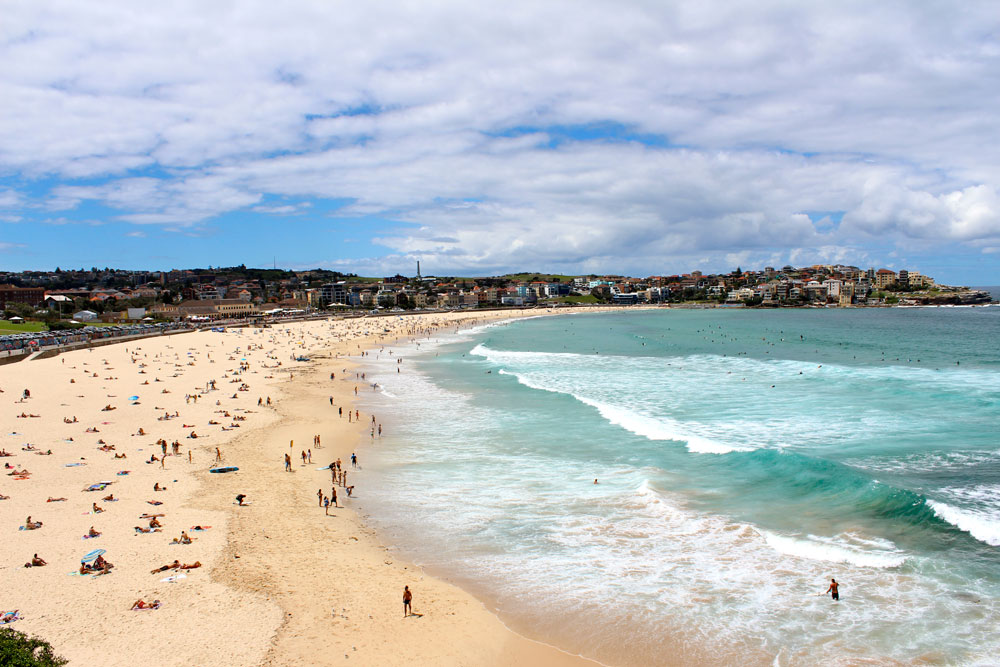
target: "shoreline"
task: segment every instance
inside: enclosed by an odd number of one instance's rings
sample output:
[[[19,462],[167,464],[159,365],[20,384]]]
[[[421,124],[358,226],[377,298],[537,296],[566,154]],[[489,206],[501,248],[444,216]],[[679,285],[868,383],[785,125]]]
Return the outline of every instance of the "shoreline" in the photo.
[[[347,462],[355,444],[363,457],[363,426],[326,416],[322,408],[353,406],[353,384],[341,374],[360,360],[359,351],[468,322],[516,319],[509,310],[487,315],[475,312],[393,319],[307,322],[260,330],[249,329],[138,341],[0,367],[0,401],[20,396],[19,384],[32,388],[32,398],[7,410],[29,409],[40,418],[17,419],[0,444],[16,455],[3,461],[31,469],[33,476],[22,482],[0,477],[4,511],[0,529],[10,536],[27,513],[46,523],[40,531],[19,532],[0,547],[9,583],[0,608],[21,610],[22,619],[11,627],[42,637],[74,664],[87,660],[116,665],[113,656],[128,654],[128,662],[151,660],[155,664],[327,664],[349,659],[367,664],[598,664],[517,634],[469,593],[394,557],[354,509],[336,510],[336,517],[306,515],[317,485],[330,486],[327,474],[310,470],[338,457]],[[117,566],[109,575],[85,582],[65,576],[82,553],[96,546]],[[142,536],[131,530],[148,497],[164,501],[163,533]],[[159,389],[169,392],[124,405],[122,397],[151,391],[132,372],[156,354]],[[166,584],[147,569],[176,558],[203,563],[184,580]],[[149,440],[159,436],[181,442],[181,457],[168,456],[164,467],[140,462],[154,450]],[[121,502],[111,506],[77,488],[99,479],[108,481]],[[414,609],[423,616],[402,621],[398,597],[405,582],[415,591]],[[191,525],[215,525],[189,545],[171,545],[169,540]],[[218,445],[226,463],[240,466],[236,475],[212,475],[206,471]],[[297,455],[316,432],[324,443],[312,465],[301,466]],[[243,428],[220,434],[216,411],[244,418]],[[147,612],[127,611],[132,601],[139,597],[162,599],[163,608]],[[182,424],[157,424],[154,415],[163,409],[180,411]],[[205,388],[201,405],[179,402],[193,386]],[[36,552],[51,565],[43,569],[19,567]],[[92,522],[105,535],[89,543],[78,539]],[[78,512],[95,499],[106,511],[84,519]],[[110,452],[94,452],[101,439],[129,460],[116,461]],[[292,439],[293,473],[285,473],[281,459]],[[37,458],[19,447],[29,442],[54,456]],[[252,405],[252,398],[278,398],[272,411]],[[238,347],[253,370],[229,374],[240,362]],[[298,353],[311,357],[306,368],[285,361]],[[99,408],[113,398],[118,410],[105,419]],[[245,492],[254,504],[238,508],[232,498]],[[93,621],[105,621],[110,631],[93,636]],[[148,491],[156,480],[169,488],[162,496]],[[100,434],[84,433],[84,427],[99,420]],[[349,480],[363,494],[363,473]],[[128,465],[132,473],[120,479],[113,470]],[[241,382],[250,384],[249,391],[227,394]],[[199,430],[198,441],[182,438],[186,430]],[[86,467],[67,467],[74,458],[86,458]],[[58,505],[44,503],[52,495],[68,497]],[[206,383],[214,378],[222,385],[212,392]],[[334,384],[324,378],[332,371],[338,375]],[[79,414],[79,423],[59,422]],[[555,314],[521,311],[519,316]],[[133,435],[145,424],[147,436]]]

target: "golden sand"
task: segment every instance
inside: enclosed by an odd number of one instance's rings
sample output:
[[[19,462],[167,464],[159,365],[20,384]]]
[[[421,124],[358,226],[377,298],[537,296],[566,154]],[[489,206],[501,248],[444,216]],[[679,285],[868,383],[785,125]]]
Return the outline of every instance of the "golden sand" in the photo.
[[[0,460],[32,474],[28,478],[0,477],[0,548],[0,611],[19,610],[23,618],[12,627],[45,638],[72,664],[126,665],[576,665],[593,663],[515,634],[471,595],[396,558],[361,520],[344,488],[337,488],[341,508],[323,512],[316,490],[330,496],[331,475],[317,469],[340,457],[358,497],[365,493],[364,473],[349,468],[352,450],[364,461],[371,415],[347,422],[356,388],[371,390],[350,370],[361,351],[399,339],[524,314],[507,311],[292,323],[265,329],[230,329],[163,336],[0,366],[0,446],[15,455]],[[108,575],[78,575],[81,556],[99,547],[114,567]],[[176,560],[204,565],[170,581],[177,571],[149,572]],[[150,455],[161,456],[160,439],[180,443],[180,455],[149,463]],[[133,527],[148,527],[144,513],[161,514],[162,531],[140,535]],[[402,586],[413,589],[416,616],[403,619]],[[210,474],[217,448],[237,473]],[[159,609],[133,612],[131,605],[138,599],[162,601]],[[39,530],[19,530],[28,515],[44,524]],[[101,481],[113,482],[104,491],[87,492],[83,488]],[[36,553],[49,564],[43,567],[23,567]],[[184,529],[194,542],[173,545]],[[311,448],[312,462],[303,464],[300,453]],[[237,506],[236,494],[246,494],[249,506]],[[101,537],[82,539],[92,525]],[[291,472],[285,472],[284,454],[292,456]],[[29,445],[51,456],[21,449]],[[115,450],[101,451],[101,440]],[[25,387],[32,397],[20,400]],[[94,502],[105,511],[92,513]]]

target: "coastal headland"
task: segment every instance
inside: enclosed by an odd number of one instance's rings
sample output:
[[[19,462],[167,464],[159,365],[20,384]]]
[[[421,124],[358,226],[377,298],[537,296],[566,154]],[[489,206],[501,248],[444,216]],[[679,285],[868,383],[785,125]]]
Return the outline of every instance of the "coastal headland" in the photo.
[[[19,612],[13,628],[42,637],[73,664],[240,665],[363,664],[505,665],[524,664],[569,665],[596,664],[512,632],[473,596],[395,557],[356,513],[353,502],[365,493],[364,471],[351,468],[352,452],[362,463],[373,442],[367,435],[379,416],[352,412],[355,395],[373,389],[352,370],[363,352],[405,340],[482,324],[489,320],[544,315],[537,310],[318,321],[189,333],[71,352],[0,367],[0,400],[6,405],[0,446],[6,453],[0,487],[0,563],[5,583],[0,609]],[[95,549],[113,567],[105,572],[80,566]],[[413,617],[403,618],[402,586],[413,589]],[[348,478],[334,481],[326,467],[339,459]],[[212,466],[238,466],[237,472],[211,473]],[[336,490],[339,508],[320,506]],[[140,600],[158,609],[131,609]],[[28,567],[35,555],[46,565]]]

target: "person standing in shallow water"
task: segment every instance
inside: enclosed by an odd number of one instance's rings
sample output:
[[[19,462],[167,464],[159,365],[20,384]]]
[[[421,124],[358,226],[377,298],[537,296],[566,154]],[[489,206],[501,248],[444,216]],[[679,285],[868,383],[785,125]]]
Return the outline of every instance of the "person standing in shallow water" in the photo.
[[[404,586],[403,600],[404,610],[404,618],[412,613],[412,609],[411,605],[412,599],[412,594],[408,587],[409,586]]]
[[[834,578],[831,578],[831,582],[826,592],[831,594],[832,600],[839,601],[839,594],[838,589],[839,585]]]

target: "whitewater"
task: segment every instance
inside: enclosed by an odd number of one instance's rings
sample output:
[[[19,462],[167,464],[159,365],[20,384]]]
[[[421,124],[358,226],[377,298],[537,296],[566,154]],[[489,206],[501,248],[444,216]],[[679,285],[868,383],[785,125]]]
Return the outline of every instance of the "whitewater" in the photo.
[[[371,488],[363,502],[384,535],[407,557],[475,592],[517,630],[609,664],[855,664],[860,660],[994,665],[1000,643],[1000,442],[994,430],[1000,416],[1000,308],[829,311],[651,311],[542,318],[463,332],[455,336],[374,352],[366,371],[383,390],[367,405],[387,428],[368,461]],[[839,603],[822,594],[832,577],[842,584]]]

